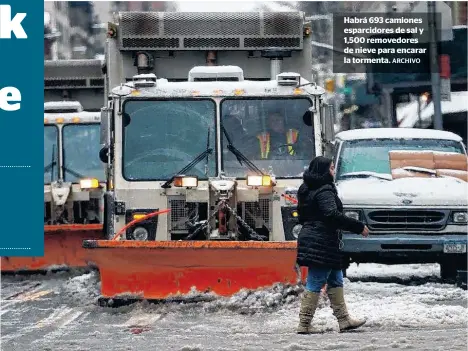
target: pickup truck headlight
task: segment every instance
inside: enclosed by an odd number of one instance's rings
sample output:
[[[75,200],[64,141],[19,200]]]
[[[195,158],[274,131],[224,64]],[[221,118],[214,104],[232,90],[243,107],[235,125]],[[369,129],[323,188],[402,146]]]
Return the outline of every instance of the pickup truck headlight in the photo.
[[[360,215],[358,211],[344,211],[345,216],[352,218],[356,220],[360,220]]]
[[[466,212],[453,212],[452,218],[454,223],[467,223],[468,221],[468,213]]]

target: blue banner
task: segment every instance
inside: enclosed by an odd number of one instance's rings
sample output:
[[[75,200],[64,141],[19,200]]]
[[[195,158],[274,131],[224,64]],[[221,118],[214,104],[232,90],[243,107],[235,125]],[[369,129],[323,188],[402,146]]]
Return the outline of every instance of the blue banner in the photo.
[[[44,3],[40,1],[12,1],[8,2],[0,0],[0,157],[0,214],[2,221],[0,236],[0,256],[44,256],[44,214],[43,175],[41,175],[43,154],[43,116],[44,54],[43,23]]]

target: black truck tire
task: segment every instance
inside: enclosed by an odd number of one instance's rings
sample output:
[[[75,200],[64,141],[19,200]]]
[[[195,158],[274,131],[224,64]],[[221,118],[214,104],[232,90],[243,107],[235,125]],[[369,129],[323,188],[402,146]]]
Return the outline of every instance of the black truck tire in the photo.
[[[455,282],[457,279],[458,271],[466,271],[467,267],[466,256],[462,255],[463,256],[448,257],[440,262],[440,274],[443,281],[451,282]]]

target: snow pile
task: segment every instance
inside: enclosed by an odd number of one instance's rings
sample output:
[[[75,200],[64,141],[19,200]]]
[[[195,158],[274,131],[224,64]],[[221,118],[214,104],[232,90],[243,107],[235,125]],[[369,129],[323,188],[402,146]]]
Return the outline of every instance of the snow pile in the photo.
[[[243,290],[231,297],[223,298],[219,298],[211,302],[205,303],[203,307],[205,311],[210,312],[220,311],[224,310],[235,311],[245,314],[249,314],[264,311],[272,311],[284,305],[288,305],[297,301],[299,296],[303,292],[303,287],[298,285],[293,286],[278,284],[270,288],[252,291]]]
[[[93,271],[93,272],[81,275],[68,279],[61,287],[61,295],[64,300],[68,303],[72,305],[86,306],[95,305],[97,299],[100,295],[100,280],[98,272]]]
[[[347,275],[351,280],[360,279],[369,279],[378,280],[386,278],[387,279],[395,279],[396,281],[403,280],[418,279],[437,278],[440,274],[440,268],[439,264],[418,264],[396,265],[372,264],[362,264],[358,265],[354,263],[347,269]]]
[[[468,324],[467,301],[466,292],[452,285],[440,283],[438,264],[418,265],[403,265],[391,266],[376,264],[351,265],[345,280],[345,296],[350,313],[354,316],[368,318],[364,328],[387,330],[414,328],[463,327]],[[139,319],[145,314],[145,320],[157,321],[167,321],[182,315],[203,316],[203,320],[214,320],[213,325],[222,326],[224,320],[230,329],[225,332],[235,332],[243,336],[247,333],[252,333],[252,325],[255,325],[256,332],[280,333],[290,333],[297,324],[301,294],[303,290],[303,285],[286,285],[278,284],[270,288],[253,291],[244,290],[230,297],[219,297],[213,294],[205,294],[194,292],[184,297],[175,298],[155,304],[144,301],[130,306],[114,309],[105,309],[106,313],[131,314],[135,325],[140,325]],[[70,302],[82,305],[94,305],[100,292],[99,275],[95,272],[68,279],[62,287],[62,296]],[[322,296],[313,322],[318,332],[337,331],[338,325],[334,317],[327,296]],[[292,349],[302,346],[291,344]]]
[[[437,328],[443,325],[451,327],[466,327],[468,323],[467,302],[466,292],[450,285],[432,283],[421,286],[403,286],[392,283],[385,284],[370,282],[365,283],[361,282],[354,283],[345,278],[345,297],[350,315],[358,317],[364,317],[368,320],[363,328],[389,330],[405,328]],[[264,328],[276,333],[284,333],[291,329],[298,321],[299,301],[287,306],[276,312],[274,317],[265,317]],[[338,331],[338,325],[327,302],[318,307],[314,319],[314,327],[321,332]]]

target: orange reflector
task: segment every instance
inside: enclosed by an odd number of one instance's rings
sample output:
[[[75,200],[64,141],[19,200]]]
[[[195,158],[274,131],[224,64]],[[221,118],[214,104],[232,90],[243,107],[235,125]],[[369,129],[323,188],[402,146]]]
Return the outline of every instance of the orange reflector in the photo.
[[[132,96],[136,96],[140,95],[140,91],[136,90],[133,90],[131,93]]]
[[[55,122],[56,120],[56,123],[60,124],[64,122],[64,119],[62,118],[56,118]]]
[[[98,179],[92,178],[88,178],[90,179],[84,179],[80,180],[80,185],[81,189],[94,189],[99,188],[100,185]]]
[[[30,271],[37,271],[46,270],[52,267],[63,266],[70,268],[84,268],[88,266],[85,256],[88,252],[83,247],[83,241],[91,239],[103,239],[104,237],[102,225],[98,224],[88,224],[86,225],[50,225],[44,226],[44,256],[34,257],[1,257],[1,272],[7,272]]]
[[[234,95],[238,96],[241,95],[242,95],[246,92],[242,89],[235,89],[234,91]]]
[[[73,123],[79,123],[80,122],[80,118],[78,117],[74,117],[72,120]]]
[[[272,181],[271,176],[267,175],[250,175],[252,176],[247,176],[247,185],[250,186],[270,186],[272,185]]]
[[[133,214],[133,220],[141,219],[142,218],[146,216],[146,214]]]
[[[244,289],[255,289],[269,287],[277,283],[296,284],[300,281],[304,282],[306,269],[297,270],[296,261],[297,242],[293,241],[281,242],[252,242],[184,241],[133,241],[85,240],[82,246],[88,251],[87,260],[96,264],[99,270],[101,279],[101,295],[105,298],[114,298],[125,293],[126,297],[130,294],[137,298],[154,299],[162,299],[177,295],[188,294],[193,287],[200,292],[211,292],[223,296],[230,296]]]
[[[223,93],[223,91],[218,89],[216,90],[214,90],[213,93],[215,95],[222,95]]]
[[[173,183],[175,187],[185,187],[190,188],[199,186],[198,185],[198,178],[194,176],[176,176],[174,179]]]
[[[48,124],[49,122],[47,118],[44,118],[44,124]]]
[[[299,95],[303,93],[303,90],[299,88],[295,88],[297,89],[294,89],[293,94],[295,95]]]
[[[200,94],[200,92],[198,91],[192,91],[192,95],[195,96],[199,96]]]

